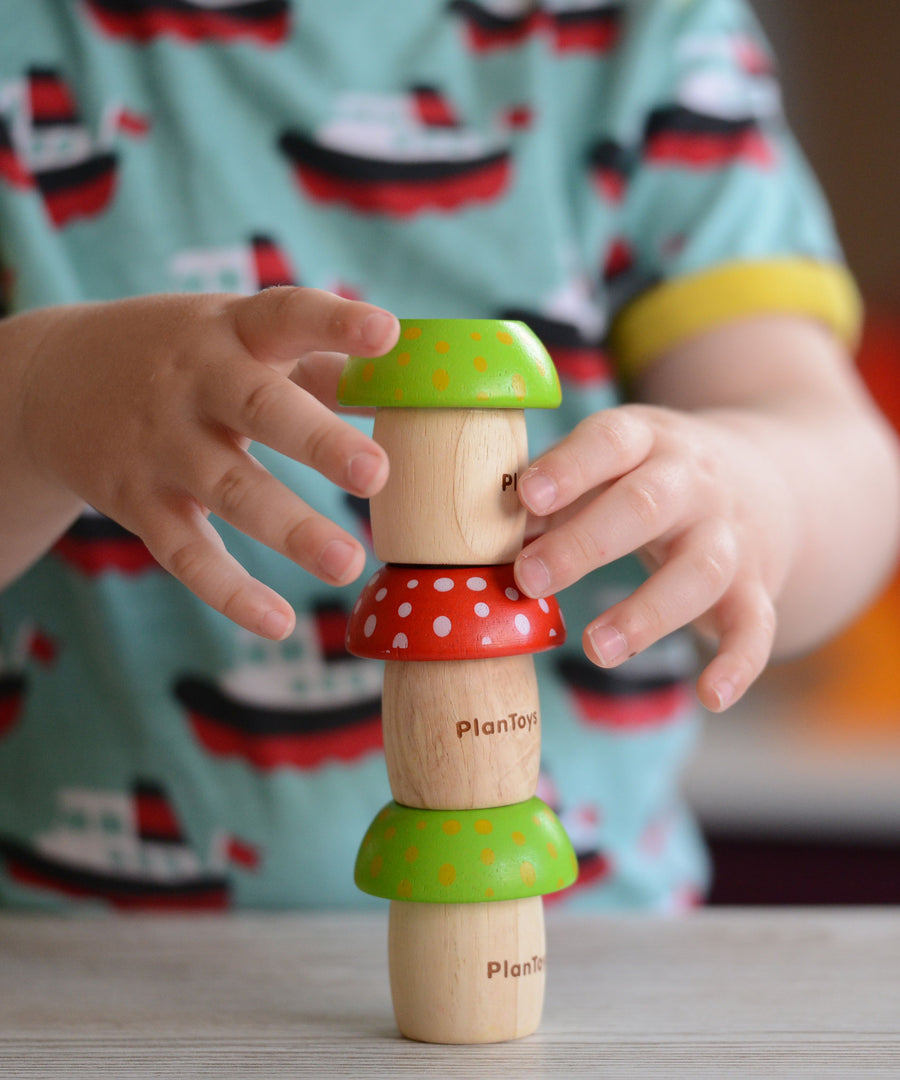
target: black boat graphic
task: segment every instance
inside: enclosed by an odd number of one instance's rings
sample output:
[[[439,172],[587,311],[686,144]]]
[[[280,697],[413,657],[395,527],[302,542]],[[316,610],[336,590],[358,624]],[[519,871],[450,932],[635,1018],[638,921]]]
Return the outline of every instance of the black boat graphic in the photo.
[[[145,42],[166,34],[191,42],[210,40],[224,41],[247,40],[263,45],[272,45],[283,41],[289,31],[290,17],[289,0],[86,0],[86,5],[97,24],[109,35],[138,42]]]

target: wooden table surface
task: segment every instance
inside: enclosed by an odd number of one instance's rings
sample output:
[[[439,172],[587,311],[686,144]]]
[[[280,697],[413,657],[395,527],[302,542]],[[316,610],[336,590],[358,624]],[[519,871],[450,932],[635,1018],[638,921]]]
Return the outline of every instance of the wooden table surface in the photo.
[[[544,1021],[538,1034],[514,1043],[464,1047],[429,1046],[400,1039],[393,1026],[386,970],[386,915],[309,915],[61,918],[0,915],[0,1078],[319,1077],[552,1078],[609,1077],[900,1077],[900,912],[889,909],[771,910],[708,910],[679,920],[548,915],[548,982]]]

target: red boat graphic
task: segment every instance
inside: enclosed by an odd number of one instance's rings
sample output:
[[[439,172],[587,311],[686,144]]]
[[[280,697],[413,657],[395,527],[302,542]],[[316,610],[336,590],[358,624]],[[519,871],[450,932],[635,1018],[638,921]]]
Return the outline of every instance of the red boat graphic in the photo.
[[[32,67],[24,78],[0,86],[0,179],[18,188],[35,188],[40,192],[51,220],[57,228],[76,218],[95,216],[104,210],[113,197],[118,167],[118,157],[112,147],[120,131],[133,136],[142,135],[147,131],[146,120],[119,106],[111,106],[105,112],[96,137],[92,135],[82,120],[69,87],[56,70]]]
[[[107,572],[116,572],[132,575],[159,568],[158,564],[141,539],[110,519],[91,510],[82,514],[64,535],[57,541],[52,550],[54,554],[69,566],[91,578]]]
[[[249,40],[264,45],[274,45],[284,40],[289,30],[290,13],[288,0],[86,0],[87,8],[101,28],[112,36],[143,43],[166,34],[191,42],[206,40],[226,41]]]
[[[621,671],[602,669],[579,657],[562,657],[557,662],[558,671],[571,693],[579,718],[589,726],[610,729],[632,730],[663,726],[684,713],[692,700],[688,685],[681,678],[665,675],[654,677],[635,678],[622,676]]]
[[[540,3],[529,0],[451,0],[448,9],[457,14],[464,25],[468,44],[473,51],[482,52],[513,47],[521,44],[534,34],[545,33],[556,51],[586,51],[603,54],[614,48],[618,40],[624,6],[620,0],[544,0]]]
[[[346,94],[339,100],[336,118],[311,135],[297,131],[286,131],[279,139],[279,147],[292,164],[298,184],[314,201],[344,203],[361,212],[408,217],[427,210],[450,211],[469,203],[494,200],[504,192],[511,177],[511,158],[504,130],[488,134],[456,124],[452,107],[430,88],[418,88],[405,95]]]
[[[598,193],[606,200],[613,203],[621,203],[626,193],[628,182],[636,164],[636,155],[631,149],[611,139],[605,138],[595,143],[590,149],[588,155],[588,166]]]
[[[11,731],[19,718],[27,686],[27,682],[23,674],[11,672],[0,672],[0,738]]]
[[[226,246],[182,250],[173,256],[169,264],[169,273],[175,288],[184,292],[233,292],[249,295],[265,288],[278,285],[293,285],[298,283],[294,270],[286,253],[270,236],[259,234],[251,237],[248,241]]]
[[[227,871],[233,843],[223,831],[213,837],[205,858],[200,858],[187,842],[171,804],[160,785],[150,782],[137,782],[130,793],[65,788],[58,793],[58,818],[51,829],[38,836],[31,847],[10,837],[0,836],[0,854],[11,877],[20,884],[49,890],[72,898],[104,901],[117,908],[132,910],[220,910],[229,906],[230,892]]]
[[[691,168],[716,168],[738,160],[748,161],[764,168],[771,166],[774,160],[771,144],[753,117],[731,119],[701,114],[677,104],[653,112],[648,118],[645,133],[644,151],[646,159],[655,164],[678,165]]]
[[[296,631],[286,642],[254,641],[248,649],[249,658],[217,682],[190,674],[177,679],[173,693],[186,710],[195,736],[213,756],[239,757],[261,770],[288,767],[312,770],[330,761],[354,761],[381,750],[381,665],[349,656],[343,646],[348,613],[332,603],[319,605],[312,618],[299,616]]]

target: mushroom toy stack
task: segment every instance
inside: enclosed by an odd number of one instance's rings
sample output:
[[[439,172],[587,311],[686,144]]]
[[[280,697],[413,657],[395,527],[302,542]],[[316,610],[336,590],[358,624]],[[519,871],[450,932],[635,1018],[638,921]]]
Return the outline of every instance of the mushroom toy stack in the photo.
[[[347,644],[352,654],[385,660],[382,716],[387,770],[394,799],[376,816],[361,845],[354,875],[361,890],[391,900],[389,946],[391,990],[398,1027],[406,1036],[428,1042],[469,1043],[500,1041],[530,1034],[539,1024],[543,1001],[545,948],[542,895],[568,886],[578,873],[574,851],[553,811],[535,797],[539,771],[541,718],[533,654],[563,643],[565,630],[556,599],[530,599],[516,590],[512,564],[523,544],[526,516],[517,494],[518,476],[528,463],[524,408],[558,406],[560,385],[549,355],[526,325],[509,320],[402,320],[398,345],[380,358],[350,358],[340,381],[339,399],[343,405],[376,407],[374,438],[388,451],[391,467],[389,482],[370,503],[375,555],[385,563],[364,588],[349,621]]]

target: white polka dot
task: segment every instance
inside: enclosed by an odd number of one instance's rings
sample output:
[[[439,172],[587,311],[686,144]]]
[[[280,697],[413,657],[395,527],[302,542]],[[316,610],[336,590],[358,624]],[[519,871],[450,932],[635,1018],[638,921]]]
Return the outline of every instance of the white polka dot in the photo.
[[[412,605],[408,602],[404,602],[399,606],[398,611],[398,615],[402,618],[406,618],[411,613],[412,609]]]
[[[529,619],[523,614],[520,613],[515,616],[515,626],[519,633],[526,636],[531,630]]]
[[[408,639],[406,634],[402,633],[397,633],[394,638],[392,643],[392,647],[398,649],[404,649],[408,647]]]
[[[482,591],[487,588],[487,583],[485,579],[481,577],[472,577],[467,580],[466,584],[469,589],[473,591]]]
[[[557,632],[555,628],[551,628],[549,632],[549,637],[552,638],[556,636],[557,636]]]
[[[476,615],[483,618],[490,614],[490,609],[488,605],[482,602],[480,602],[475,605],[474,610]]]
[[[439,637],[445,637],[449,635],[452,629],[452,624],[449,618],[445,616],[440,616],[433,621],[433,629],[435,634]]]
[[[407,584],[407,588],[412,589],[416,588],[419,583],[418,579],[413,578],[408,580]]]
[[[546,614],[548,614],[550,610],[549,605],[544,598],[539,598],[538,603],[541,610]]]
[[[452,579],[448,577],[442,577],[435,580],[434,585],[435,590],[442,592],[448,592],[453,589],[454,583]]]
[[[359,610],[362,604],[362,599],[361,595],[357,599],[355,605],[354,603],[353,611],[354,615]]]
[[[515,601],[519,599],[519,594],[517,590],[511,587],[505,590],[505,594],[511,601]]]
[[[371,637],[375,630],[377,623],[376,616],[373,614],[368,617],[364,625],[364,634],[367,638]]]
[[[387,594],[387,588],[380,588],[375,595],[375,601],[379,602],[384,599]]]
[[[492,645],[492,638],[486,635],[482,639],[482,645]]]

